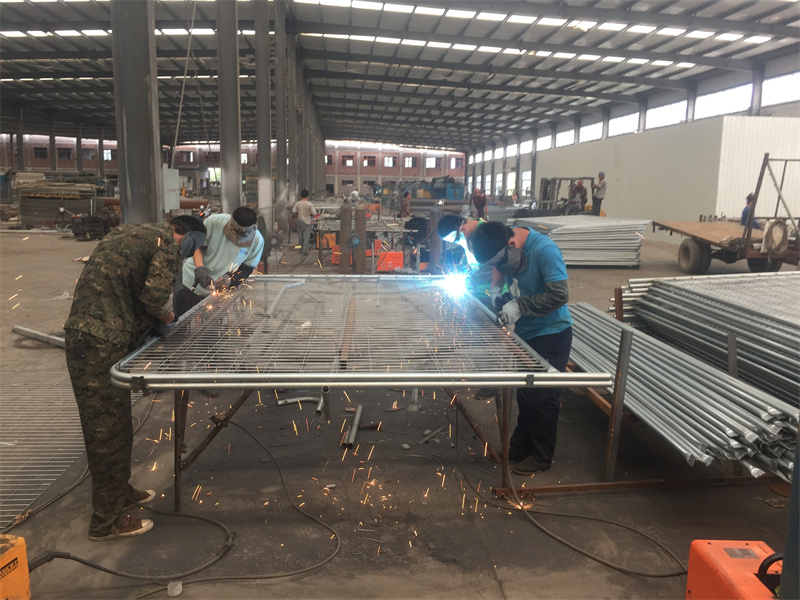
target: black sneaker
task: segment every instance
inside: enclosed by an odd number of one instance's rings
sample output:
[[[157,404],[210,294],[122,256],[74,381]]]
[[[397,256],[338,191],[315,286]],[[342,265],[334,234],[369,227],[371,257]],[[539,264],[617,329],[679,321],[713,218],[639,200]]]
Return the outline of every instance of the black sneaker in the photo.
[[[512,472],[519,475],[530,475],[550,469],[551,465],[550,463],[545,464],[537,461],[529,456],[513,467]]]

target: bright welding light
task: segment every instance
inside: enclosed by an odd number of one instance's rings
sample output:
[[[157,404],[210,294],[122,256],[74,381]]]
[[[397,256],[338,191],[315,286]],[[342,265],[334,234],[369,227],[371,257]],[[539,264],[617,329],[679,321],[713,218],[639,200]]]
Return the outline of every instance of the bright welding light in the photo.
[[[454,298],[461,298],[468,292],[467,285],[467,274],[463,273],[453,273],[445,276],[443,280],[439,284],[442,289],[450,296]]]

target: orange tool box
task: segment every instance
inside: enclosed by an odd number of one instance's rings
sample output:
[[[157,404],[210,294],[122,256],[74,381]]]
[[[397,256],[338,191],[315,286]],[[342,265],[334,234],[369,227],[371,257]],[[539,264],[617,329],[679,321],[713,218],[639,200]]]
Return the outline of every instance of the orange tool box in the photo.
[[[395,268],[402,268],[404,265],[403,252],[399,251],[390,251],[386,252],[382,252],[378,257],[376,265],[376,271],[381,272],[393,272]]]
[[[690,600],[770,600],[774,598],[773,592],[769,585],[774,586],[780,582],[781,563],[774,564],[766,570],[766,576],[763,583],[757,575],[763,560],[775,553],[764,541],[695,540],[691,543],[685,599]]]

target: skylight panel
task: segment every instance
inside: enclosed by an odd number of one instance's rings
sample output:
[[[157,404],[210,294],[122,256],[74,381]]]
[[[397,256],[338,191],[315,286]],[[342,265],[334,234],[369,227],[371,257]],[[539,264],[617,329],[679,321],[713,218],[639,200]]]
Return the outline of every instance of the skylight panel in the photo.
[[[540,19],[537,24],[545,26],[557,26],[559,27],[565,24],[567,21],[566,19],[554,18],[549,18],[545,17]]]
[[[401,39],[397,38],[381,37],[376,37],[374,41],[378,43],[395,44],[399,44],[401,43]]]
[[[537,17],[533,16],[517,15],[510,15],[507,21],[508,23],[523,24],[532,24],[536,21]]]
[[[752,36],[744,39],[743,41],[747,43],[759,44],[764,43],[771,40],[771,37],[767,36],[761,36],[755,35],[757,36]]]
[[[696,66],[695,63],[689,62],[680,62],[676,64],[677,67],[684,68],[690,68]]]
[[[464,19],[469,19],[473,18],[477,13],[474,11],[464,10],[448,9],[444,16],[446,17]]]
[[[640,58],[629,58],[627,62],[634,64],[641,65],[646,64],[650,61],[648,59]]]
[[[4,37],[11,38],[21,37],[25,37],[28,35],[24,32],[18,31],[5,31],[1,32]]]
[[[688,38],[705,39],[714,35],[713,31],[696,30],[686,33],[686,37]]]
[[[736,41],[742,38],[743,36],[742,34],[730,33],[723,33],[714,38],[721,41]]]
[[[614,56],[607,56],[602,59],[605,62],[610,62],[617,63],[621,62],[625,60],[624,57]]]
[[[476,49],[480,52],[498,53],[502,51],[502,48],[498,47],[488,46],[481,46]]]
[[[661,29],[656,32],[657,35],[672,36],[677,36],[682,34],[686,32],[686,29],[666,27]]]
[[[357,41],[374,42],[376,38],[372,36],[351,35],[350,34],[349,39],[353,41]]]
[[[324,39],[325,38],[336,39],[349,39],[350,36],[345,34],[323,34]]]
[[[563,52],[556,52],[553,56],[556,58],[569,59],[573,58],[577,55],[575,53]]]
[[[480,12],[476,17],[478,20],[493,21],[497,22],[505,20],[507,15],[503,13]]]
[[[171,28],[167,29],[163,29],[161,30],[164,35],[188,35],[188,31],[186,29],[180,28]]]
[[[415,9],[415,14],[420,14],[436,16],[440,16],[445,13],[445,9],[436,8],[421,6],[417,6]]]
[[[585,20],[575,20],[569,23],[569,27],[575,28],[584,31],[586,31],[597,25],[597,22]]]
[[[506,54],[521,55],[526,53],[526,50],[524,50],[513,48],[507,48],[503,49],[503,54]]]
[[[627,30],[632,33],[636,33],[647,34],[651,33],[655,31],[656,27],[647,25],[634,25]]]
[[[414,11],[414,6],[410,5],[396,4],[388,3],[384,3],[384,11],[392,12],[405,13],[410,13]]]
[[[598,25],[598,29],[603,30],[620,31],[628,25],[621,23],[607,22],[609,23],[603,23]]]
[[[345,7],[351,7],[351,0],[320,0],[319,3],[324,6]]]
[[[360,0],[352,0],[352,7],[354,8],[368,10],[379,11],[383,9],[383,3],[379,2],[375,2]]]
[[[452,48],[455,50],[472,51],[476,50],[478,46],[466,44],[453,44]]]
[[[449,49],[452,45],[449,43],[440,42],[432,41],[428,41],[426,46],[433,48],[440,48]]]
[[[402,45],[413,46],[425,46],[426,42],[422,40],[404,39],[401,41]]]
[[[673,61],[663,60],[656,60],[651,63],[655,66],[669,66],[673,64]]]
[[[580,60],[595,61],[599,59],[600,59],[600,55],[587,54],[583,54],[577,57]]]
[[[82,35],[79,31],[75,30],[59,30],[54,32],[56,33],[54,34],[64,37],[74,37]]]
[[[536,56],[548,57],[549,56],[553,53],[549,51],[538,51],[534,54],[536,54]]]

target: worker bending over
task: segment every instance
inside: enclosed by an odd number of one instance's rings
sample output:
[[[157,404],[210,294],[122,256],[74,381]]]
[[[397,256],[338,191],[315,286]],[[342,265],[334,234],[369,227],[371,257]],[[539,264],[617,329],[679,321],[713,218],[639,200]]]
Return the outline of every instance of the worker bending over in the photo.
[[[257,214],[252,208],[242,206],[235,209],[231,215],[223,213],[212,215],[205,221],[207,232],[205,244],[195,253],[191,260],[186,260],[183,265],[182,276],[183,287],[175,295],[175,312],[179,317],[201,301],[215,290],[222,290],[236,287],[250,275],[260,261],[264,247],[263,236],[256,230]]]
[[[205,227],[200,219],[181,215],[169,223],[121,226],[109,232],[92,253],[77,282],[70,314],[64,326],[66,361],[79,411],[92,484],[92,512],[88,536],[94,541],[109,540],[145,533],[153,527],[152,521],[130,517],[128,511],[137,505],[151,501],[156,495],[153,490],[139,490],[130,485],[133,436],[130,392],[112,385],[109,369],[138,346],[154,326],[174,322],[171,294],[181,258],[191,256],[204,241]]]
[[[479,263],[493,267],[491,297],[500,313],[501,320],[552,366],[562,372],[566,369],[572,342],[572,320],[568,307],[568,287],[566,267],[560,250],[550,238],[527,227],[509,228],[499,222],[490,222],[479,227],[471,238],[472,250]],[[561,388],[519,388],[517,394],[519,413],[517,425],[510,439],[509,461],[519,462],[512,470],[518,474],[527,475],[550,468],[555,450]],[[502,286],[508,284],[512,299],[503,304]]]

